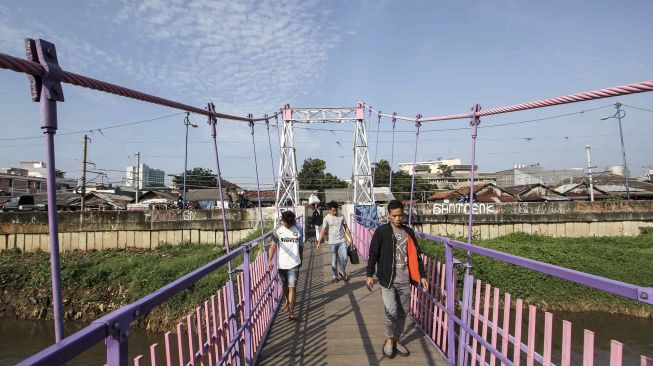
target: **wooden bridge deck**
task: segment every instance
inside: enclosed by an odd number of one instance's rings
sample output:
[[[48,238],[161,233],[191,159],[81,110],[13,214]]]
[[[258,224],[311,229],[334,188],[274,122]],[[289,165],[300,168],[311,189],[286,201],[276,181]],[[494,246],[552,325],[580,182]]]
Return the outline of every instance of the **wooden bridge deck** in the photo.
[[[313,247],[314,243],[310,242],[305,245],[304,263],[301,269],[297,287],[296,322],[289,321],[286,314],[279,312],[274,322],[257,364],[277,366],[286,365],[447,365],[446,361],[435,349],[426,337],[407,319],[406,331],[401,342],[412,352],[407,358],[398,355],[393,359],[386,358],[382,351],[384,336],[383,306],[380,288],[376,282],[374,292],[370,293],[365,286],[365,264],[362,260],[360,265],[348,265],[347,269],[351,277],[349,283],[339,282],[335,284],[326,284],[331,277],[330,254],[325,244],[319,254]]]

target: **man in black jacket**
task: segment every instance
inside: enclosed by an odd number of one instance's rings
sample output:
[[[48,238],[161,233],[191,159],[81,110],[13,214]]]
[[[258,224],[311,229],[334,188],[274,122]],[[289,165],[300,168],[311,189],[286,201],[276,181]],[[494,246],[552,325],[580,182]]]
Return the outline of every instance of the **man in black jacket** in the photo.
[[[403,224],[404,206],[400,201],[394,200],[389,202],[387,207],[389,222],[377,228],[373,235],[370,245],[367,273],[367,287],[371,292],[374,284],[373,276],[375,271],[381,288],[384,305],[385,333],[386,340],[383,349],[385,355],[393,359],[397,353],[403,356],[409,356],[409,350],[399,342],[404,329],[406,316],[410,308],[410,284],[421,285],[423,290],[427,291],[429,286],[420,256],[421,254],[413,229]]]

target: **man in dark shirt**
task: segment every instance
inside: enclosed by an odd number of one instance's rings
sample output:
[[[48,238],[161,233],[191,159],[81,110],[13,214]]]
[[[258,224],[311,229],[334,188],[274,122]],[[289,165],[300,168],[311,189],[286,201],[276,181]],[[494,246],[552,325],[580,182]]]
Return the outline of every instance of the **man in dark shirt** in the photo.
[[[369,258],[367,270],[367,287],[371,292],[374,284],[373,276],[375,271],[381,288],[384,306],[385,332],[386,341],[383,348],[384,354],[392,359],[398,353],[403,356],[409,356],[409,350],[399,342],[404,330],[406,317],[410,308],[410,299],[411,295],[410,284],[421,285],[423,290],[427,292],[429,286],[420,256],[420,250],[413,229],[403,224],[403,204],[396,200],[389,202],[387,209],[389,222],[375,229],[370,245]]]

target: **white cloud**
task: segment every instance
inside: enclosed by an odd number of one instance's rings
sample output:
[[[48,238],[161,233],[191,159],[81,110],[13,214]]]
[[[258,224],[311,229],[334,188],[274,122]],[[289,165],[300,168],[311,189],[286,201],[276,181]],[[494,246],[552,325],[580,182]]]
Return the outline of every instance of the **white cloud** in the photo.
[[[148,57],[131,61],[137,64],[124,70],[143,82],[169,85],[174,89],[173,93],[192,102],[211,100],[226,107],[235,108],[237,113],[258,112],[276,107],[292,96],[307,92],[323,71],[330,51],[339,41],[335,28],[328,23],[327,11],[317,2],[290,1],[282,3],[270,0],[230,2],[178,1],[149,0],[139,3],[125,3],[113,20],[121,27],[131,29],[141,36],[141,42],[148,45]]]

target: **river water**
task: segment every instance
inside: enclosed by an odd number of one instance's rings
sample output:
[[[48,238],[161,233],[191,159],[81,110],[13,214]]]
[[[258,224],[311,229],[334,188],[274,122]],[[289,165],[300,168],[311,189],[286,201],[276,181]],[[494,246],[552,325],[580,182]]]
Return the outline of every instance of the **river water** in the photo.
[[[554,313],[555,319],[567,319],[573,323],[572,365],[582,365],[583,329],[593,330],[595,334],[595,365],[609,365],[610,340],[614,339],[624,343],[624,354],[623,365],[639,365],[639,358],[642,353],[653,357],[653,319],[646,319],[602,313],[586,312],[582,313]],[[52,344],[54,339],[53,321],[22,320],[6,317],[0,319],[0,365],[14,364]],[[145,331],[141,329],[131,329],[129,339],[129,359],[131,364],[134,357],[142,353],[149,362],[149,346],[154,343],[164,344],[162,334]],[[69,365],[103,365],[106,361],[104,342],[101,342],[73,360]],[[561,327],[554,328],[554,337],[553,362],[558,366],[560,361],[560,341]],[[66,323],[66,334],[68,335],[82,328],[84,324]],[[163,361],[163,347],[159,347],[159,364]],[[538,344],[536,348],[541,353],[542,345]],[[544,326],[538,324],[540,334]],[[173,341],[176,345],[176,336]],[[172,360],[176,360],[175,354]]]
[[[53,343],[54,339],[54,326],[53,321],[37,320],[25,320],[8,317],[1,317],[0,322],[0,365],[12,365],[30,356]],[[144,355],[146,360],[149,361],[149,346],[154,343],[164,344],[162,334],[145,331],[141,329],[130,329],[129,344],[129,363],[133,365],[133,358],[140,354]],[[106,349],[103,341],[72,360],[68,365],[104,365],[106,361]],[[65,328],[65,334],[69,335],[83,328],[86,324],[67,322]],[[164,359],[160,352],[158,357],[159,365]]]

